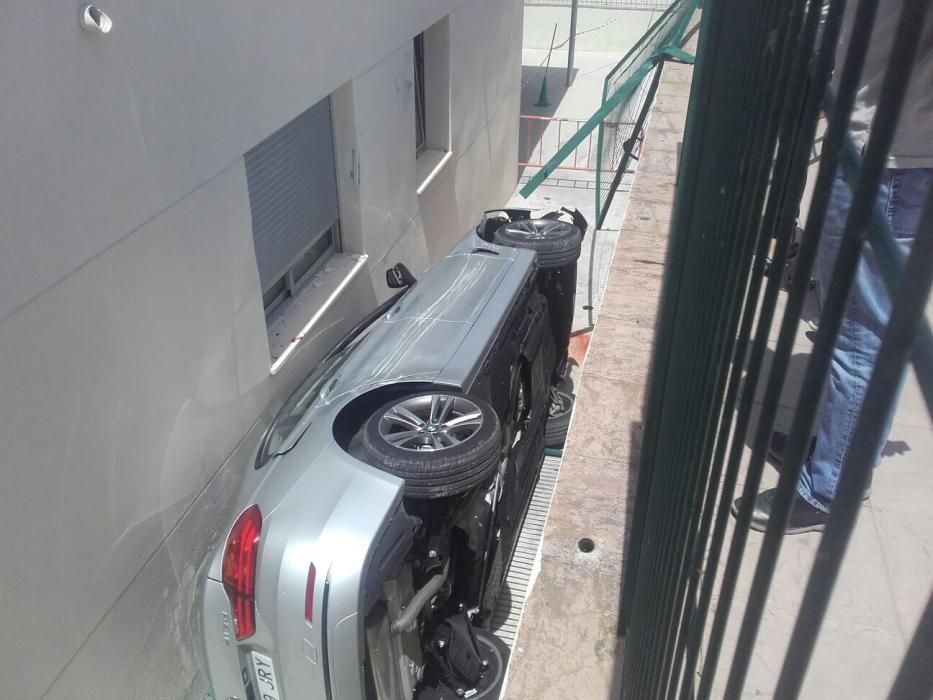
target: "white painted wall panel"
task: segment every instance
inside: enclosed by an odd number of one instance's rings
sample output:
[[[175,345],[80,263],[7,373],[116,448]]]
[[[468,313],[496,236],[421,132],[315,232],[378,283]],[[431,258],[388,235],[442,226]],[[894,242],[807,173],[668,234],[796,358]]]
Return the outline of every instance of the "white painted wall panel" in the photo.
[[[157,185],[137,119],[137,111],[121,57],[106,43],[78,29],[76,5],[33,1],[15,8],[16,19],[0,25],[0,93],[3,97],[0,112],[0,320],[160,211],[167,204]]]
[[[267,398],[268,355],[257,275],[253,256],[243,167],[234,167],[212,180],[0,324],[0,464],[7,466],[0,502],[5,521],[18,527],[0,529],[0,550],[9,563],[12,551],[17,565],[0,567],[5,625],[0,626],[0,677],[5,697],[34,697],[40,694],[160,544],[170,528],[253,421]]]
[[[372,284],[376,297],[379,302],[386,300],[396,291],[387,287],[385,283],[385,272],[399,262],[404,263],[416,278],[420,278],[430,265],[428,249],[426,243],[425,232],[419,214],[410,224],[408,228],[390,248],[381,259],[370,261]]]
[[[517,179],[518,123],[521,71],[522,4],[520,0],[472,0],[452,13],[449,20],[451,52],[451,126],[454,160],[418,199],[431,260],[442,255],[477,222],[483,210],[503,205],[511,195]],[[489,124],[496,123],[495,133],[489,131]]]
[[[418,212],[418,204],[416,196],[415,157],[413,44],[409,41],[379,64],[352,82],[360,174],[359,195],[361,218],[360,222],[363,251],[369,254],[372,261],[380,260],[407,229]]]
[[[176,513],[166,512],[157,522],[166,537],[140,568],[138,575],[106,611],[96,629],[65,666],[47,696],[51,699],[71,700],[87,698],[117,700],[129,698],[201,700],[210,689],[204,658],[198,593],[205,573],[202,566],[214,546],[227,534],[223,529],[234,515],[235,498],[244,472],[252,467],[251,460],[265,424],[259,424],[230,446],[231,456],[212,470],[210,479],[173,528]],[[333,308],[321,321],[328,332],[315,336],[299,348],[275,377],[270,377],[256,393],[272,393],[279,403],[355,320],[354,310],[371,307],[375,304],[367,276],[360,276],[345,290],[342,305]],[[202,448],[223,433],[215,426],[203,426]],[[8,677],[0,666],[0,690]],[[21,697],[13,694],[0,693],[1,697]]]
[[[343,2],[284,0],[271,9],[262,3],[117,0],[108,8],[115,26],[107,36],[89,34],[78,27],[76,6],[43,0],[18,7],[16,21],[0,25],[0,93],[5,97],[0,116],[0,252],[0,319],[239,159],[242,154],[344,83],[368,70],[459,4],[463,0],[408,0],[402,4],[354,0]]]
[[[399,3],[347,0],[337,3],[320,0],[282,0],[274,4],[239,2],[152,2],[148,0],[125,0],[114,11],[114,40],[121,42],[127,73],[136,97],[141,127],[150,148],[153,169],[168,200],[178,197],[220,170],[257,143],[348,80],[365,72],[430,24],[444,16],[462,0],[409,0]]]
[[[200,696],[206,690],[196,599],[197,570],[215,538],[245,463],[229,456],[267,403],[279,401],[346,327],[384,295],[384,267],[402,260],[417,274],[462,236],[484,208],[504,204],[515,183],[521,24],[521,0],[309,3],[290,0],[275,6],[113,0],[114,33],[104,38],[80,33],[73,8],[33,2],[0,30],[0,57],[10,67],[0,78],[5,101],[0,114],[0,417],[0,459],[5,475],[0,507],[17,529],[0,529],[0,609],[6,622],[0,629],[0,697],[148,697]],[[350,121],[334,124],[341,215],[356,249],[370,254],[370,274],[359,275],[320,324],[331,331],[303,342],[277,375],[271,377],[242,154],[333,89],[356,78],[334,98]],[[427,192],[415,196],[411,38],[450,11],[452,119],[454,158]],[[353,147],[360,150],[360,187],[347,174]],[[505,51],[500,43],[507,33],[516,37]]]

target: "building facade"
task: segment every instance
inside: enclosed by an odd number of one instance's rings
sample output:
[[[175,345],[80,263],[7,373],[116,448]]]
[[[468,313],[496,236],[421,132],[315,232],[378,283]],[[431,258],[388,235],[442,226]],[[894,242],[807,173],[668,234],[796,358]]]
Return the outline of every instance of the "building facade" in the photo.
[[[123,698],[203,698],[210,690],[204,667],[197,595],[205,556],[219,537],[246,461],[238,448],[342,333],[388,295],[383,272],[403,261],[417,276],[467,231],[485,209],[503,205],[515,186],[521,65],[522,7],[521,0],[409,0],[403,2],[288,0],[273,4],[103,0],[113,28],[107,35],[80,28],[78,3],[29,2],[0,32],[3,108],[0,112],[0,463],[5,481],[0,489],[0,612],[0,697]]]

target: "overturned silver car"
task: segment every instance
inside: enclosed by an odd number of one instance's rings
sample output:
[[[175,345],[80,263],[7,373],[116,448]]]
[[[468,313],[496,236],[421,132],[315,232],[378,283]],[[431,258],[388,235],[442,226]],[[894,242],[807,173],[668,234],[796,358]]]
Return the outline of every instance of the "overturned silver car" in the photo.
[[[238,514],[208,565],[203,591],[203,626],[211,680],[217,699],[370,698],[376,700],[498,697],[509,650],[487,630],[540,471],[546,442],[561,443],[571,405],[561,386],[573,308],[576,263],[586,223],[575,211],[573,224],[558,213],[537,221],[520,211],[507,211],[485,220],[417,283],[401,265],[389,272],[389,284],[401,290],[354,329],[295,390],[266,431],[239,497]]]

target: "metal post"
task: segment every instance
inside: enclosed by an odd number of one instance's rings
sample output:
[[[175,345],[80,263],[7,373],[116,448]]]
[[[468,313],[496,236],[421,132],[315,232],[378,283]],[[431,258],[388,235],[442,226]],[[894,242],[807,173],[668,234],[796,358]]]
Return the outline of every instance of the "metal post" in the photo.
[[[538,101],[535,104],[535,106],[545,108],[550,106],[547,93],[547,74],[549,70],[550,61],[556,36],[557,27],[557,23],[555,23],[554,30],[552,34],[552,38],[546,61],[545,70],[540,89]]]
[[[577,21],[578,4],[578,0],[572,0],[571,7],[570,32],[569,39],[566,84],[567,88],[571,86],[573,78],[574,57],[575,51],[575,41]]]

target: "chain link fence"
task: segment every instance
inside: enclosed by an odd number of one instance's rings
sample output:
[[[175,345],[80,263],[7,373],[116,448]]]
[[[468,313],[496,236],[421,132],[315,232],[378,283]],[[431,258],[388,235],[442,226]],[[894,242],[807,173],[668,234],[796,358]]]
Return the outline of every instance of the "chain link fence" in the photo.
[[[578,7],[592,9],[637,10],[662,11],[668,8],[670,3],[656,0],[579,0]],[[525,0],[525,6],[546,6],[569,7],[573,4],[571,0]]]
[[[596,196],[597,226],[604,220],[615,189],[623,172],[630,167],[630,160],[637,160],[641,140],[639,115],[650,105],[649,95],[653,96],[654,75],[661,70],[662,63],[653,66],[649,74],[644,74],[640,80],[635,77],[664,47],[680,42],[696,4],[693,0],[675,0],[605,78],[601,101],[604,105],[621,91],[628,91],[628,95],[619,101],[599,124],[597,140],[597,173]],[[607,171],[616,175],[607,175]]]
[[[596,157],[596,185],[597,221],[602,223],[613,193],[631,158],[637,160],[640,133],[653,90],[650,86],[656,84],[656,80],[647,80],[653,72],[656,77],[659,64],[666,60],[693,60],[678,49],[691,18],[698,5],[698,0],[675,0],[661,15],[605,78],[600,106],[539,170],[519,192],[523,197],[527,197],[572,155],[594,130],[598,129]]]

